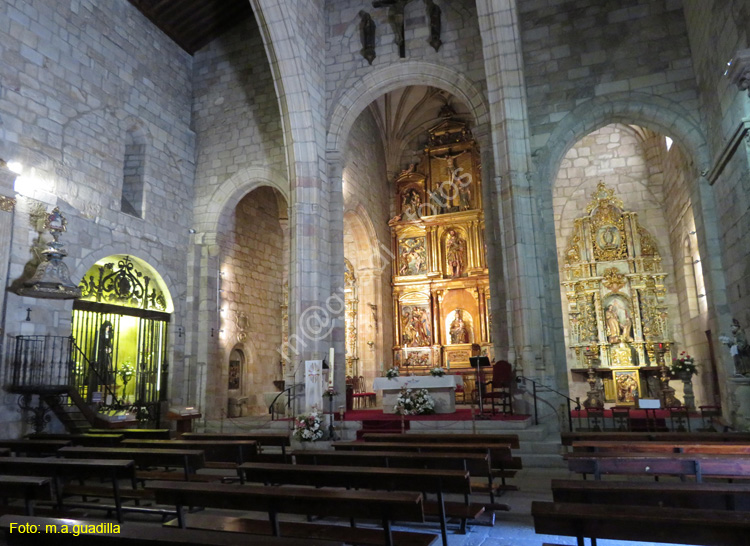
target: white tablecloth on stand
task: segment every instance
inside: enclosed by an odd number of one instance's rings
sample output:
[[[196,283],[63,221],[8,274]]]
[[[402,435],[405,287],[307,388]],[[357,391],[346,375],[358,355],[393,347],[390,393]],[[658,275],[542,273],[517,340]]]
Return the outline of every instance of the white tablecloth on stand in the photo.
[[[464,385],[462,375],[445,375],[441,377],[431,376],[401,376],[391,379],[384,377],[375,378],[373,382],[373,390],[383,390],[383,413],[395,413],[396,401],[402,388],[421,389],[426,389],[435,401],[435,413],[455,413],[455,387]]]

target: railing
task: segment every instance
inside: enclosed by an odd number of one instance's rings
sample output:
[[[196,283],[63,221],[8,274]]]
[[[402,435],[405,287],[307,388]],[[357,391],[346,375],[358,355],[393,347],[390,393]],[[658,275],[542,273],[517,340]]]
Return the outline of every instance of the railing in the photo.
[[[287,396],[287,401],[284,408],[291,408],[291,403],[296,397],[296,389],[302,386],[301,382],[300,384],[294,384],[278,393],[269,406],[268,410],[271,416],[272,421],[276,419],[276,403],[280,397],[282,397],[285,393]]]
[[[575,400],[560,392],[546,385],[544,385],[533,379],[521,375],[516,377],[516,381],[518,385],[527,383],[527,381],[532,383],[532,390],[534,413],[535,424],[539,425],[538,408],[538,399],[552,407],[550,403],[546,400],[538,397],[538,393],[545,393],[549,392],[557,395],[565,399],[567,403],[568,413],[568,425],[571,432],[573,431],[572,409],[570,404],[575,404],[575,409],[580,412],[581,408],[580,400],[577,396]],[[554,412],[558,411],[553,407]]]
[[[101,388],[112,402],[112,405],[117,406],[119,402],[108,381],[103,378],[97,366],[91,363],[75,342],[73,336],[18,336],[14,338],[12,369],[10,387],[18,390],[26,388],[39,387],[75,387],[83,395]],[[78,357],[78,361],[74,358],[74,354]]]

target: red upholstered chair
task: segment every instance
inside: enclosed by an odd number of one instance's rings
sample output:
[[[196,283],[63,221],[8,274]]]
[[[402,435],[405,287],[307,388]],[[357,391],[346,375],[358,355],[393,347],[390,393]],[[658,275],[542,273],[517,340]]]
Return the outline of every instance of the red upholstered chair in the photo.
[[[484,383],[483,402],[490,402],[492,407],[492,412],[495,413],[496,402],[500,407],[503,413],[508,413],[513,414],[511,387],[513,380],[513,367],[508,361],[500,360],[493,365],[491,381]]]
[[[376,393],[374,392],[366,391],[365,384],[363,376],[356,376],[351,379],[353,379],[354,393],[353,392],[354,400],[354,404],[356,408],[364,408],[368,406],[374,407],[376,399]]]

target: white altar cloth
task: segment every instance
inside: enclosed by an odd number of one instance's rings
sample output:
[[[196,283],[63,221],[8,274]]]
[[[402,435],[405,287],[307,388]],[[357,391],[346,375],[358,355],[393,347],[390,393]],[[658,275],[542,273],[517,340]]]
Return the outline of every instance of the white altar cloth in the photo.
[[[455,413],[455,387],[463,384],[463,379],[461,375],[445,375],[441,377],[429,376],[402,376],[391,379],[384,377],[375,378],[373,382],[373,390],[383,390],[383,413],[395,413],[396,401],[402,388],[413,389],[426,389],[435,401],[435,413]]]

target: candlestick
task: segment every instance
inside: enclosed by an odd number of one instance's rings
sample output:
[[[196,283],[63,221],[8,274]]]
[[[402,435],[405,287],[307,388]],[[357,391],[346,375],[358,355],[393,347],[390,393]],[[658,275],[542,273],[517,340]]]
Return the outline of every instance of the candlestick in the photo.
[[[334,349],[335,348],[331,347],[329,353],[329,380],[328,385],[332,388],[334,384]]]

